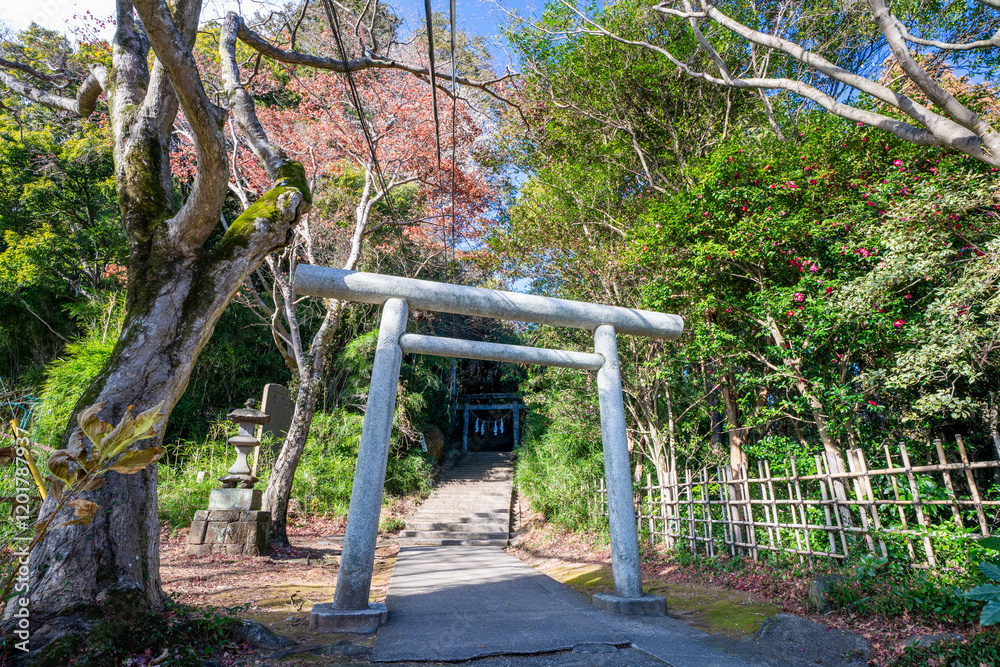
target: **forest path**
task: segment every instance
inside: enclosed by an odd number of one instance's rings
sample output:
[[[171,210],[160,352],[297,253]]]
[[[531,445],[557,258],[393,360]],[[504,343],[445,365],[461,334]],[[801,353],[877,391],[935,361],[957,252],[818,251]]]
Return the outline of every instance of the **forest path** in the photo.
[[[503,452],[468,452],[456,461],[455,465],[442,476],[431,494],[407,520],[404,530],[393,541],[401,545],[425,545],[506,546],[510,535],[513,467],[512,454]]]

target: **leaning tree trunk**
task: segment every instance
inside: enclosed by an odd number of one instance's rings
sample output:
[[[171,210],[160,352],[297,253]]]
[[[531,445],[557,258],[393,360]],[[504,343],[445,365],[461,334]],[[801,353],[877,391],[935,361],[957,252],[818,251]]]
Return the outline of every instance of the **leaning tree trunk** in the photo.
[[[814,419],[825,452],[828,465],[832,474],[839,474],[845,471],[842,449],[831,433],[823,404],[811,390],[803,376],[801,358],[786,358],[783,364],[793,372],[794,385],[802,398],[806,400]],[[853,528],[854,522],[848,502],[847,490],[841,478],[835,478],[832,482],[834,496],[840,504],[839,511],[843,525]],[[775,320],[769,316],[766,322],[772,337],[779,349],[788,349],[785,339]]]
[[[323,375],[325,358],[330,344],[339,325],[345,302],[327,299],[324,319],[313,339],[310,348],[298,370],[299,384],[291,423],[269,479],[262,501],[263,508],[271,513],[269,541],[288,546],[287,527],[288,507],[296,470],[307,441]]]

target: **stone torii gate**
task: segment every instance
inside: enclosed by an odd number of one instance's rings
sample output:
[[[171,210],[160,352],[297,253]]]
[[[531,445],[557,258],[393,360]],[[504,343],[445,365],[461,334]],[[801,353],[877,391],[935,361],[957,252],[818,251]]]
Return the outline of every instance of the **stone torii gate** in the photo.
[[[314,604],[309,627],[329,631],[373,632],[388,616],[385,604],[369,602],[377,534],[402,353],[411,353],[591,370],[596,369],[609,514],[614,594],[593,596],[595,605],[608,611],[631,614],[664,614],[666,609],[664,598],[643,593],[616,336],[618,332],[670,340],[677,339],[683,331],[682,317],[654,312],[309,265],[298,265],[293,279],[296,294],[383,305],[382,315],[333,603]],[[577,328],[594,331],[594,353],[580,352],[491,343],[404,333],[410,307],[431,311]]]

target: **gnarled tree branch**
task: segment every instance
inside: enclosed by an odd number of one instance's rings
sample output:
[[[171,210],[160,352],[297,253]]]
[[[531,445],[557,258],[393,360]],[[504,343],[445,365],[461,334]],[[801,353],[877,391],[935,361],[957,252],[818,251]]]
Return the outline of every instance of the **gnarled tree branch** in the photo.
[[[249,28],[240,16],[230,13],[234,21],[238,38],[252,48],[275,60],[288,64],[303,65],[341,73],[361,71],[371,69],[393,69],[409,73],[429,81],[431,72],[429,68],[408,64],[392,58],[370,54],[359,58],[344,60],[324,57],[283,49],[274,45]],[[508,79],[513,75],[506,75],[489,81],[477,81],[462,77],[455,77],[458,84],[483,91],[498,101],[517,107],[515,103],[498,94],[490,87]],[[450,79],[452,74],[435,71],[435,76]],[[451,97],[451,91],[444,85],[437,87]]]
[[[229,12],[224,19],[220,37],[219,50],[221,73],[225,91],[230,103],[230,108],[233,115],[249,143],[252,150],[272,180],[277,180],[280,168],[289,162],[285,152],[270,142],[262,125],[257,117],[252,99],[240,81],[238,64],[236,56],[236,44],[239,28],[244,22],[235,12]]]
[[[14,92],[29,100],[58,111],[65,111],[83,117],[88,117],[94,112],[98,98],[103,91],[107,75],[107,69],[102,65],[96,64],[91,66],[91,72],[81,84],[75,98],[64,97],[44,91],[19,80],[4,69],[10,69],[25,71],[32,69],[13,62],[0,59],[0,81]]]
[[[200,248],[218,222],[218,213],[228,191],[228,164],[222,130],[225,113],[210,100],[200,78],[197,65],[190,46],[201,10],[201,0],[179,0],[173,5],[180,28],[164,0],[135,0],[136,7],[157,60],[161,63],[196,138],[197,169],[191,192],[181,209],[168,223],[170,240],[182,251],[193,251]]]

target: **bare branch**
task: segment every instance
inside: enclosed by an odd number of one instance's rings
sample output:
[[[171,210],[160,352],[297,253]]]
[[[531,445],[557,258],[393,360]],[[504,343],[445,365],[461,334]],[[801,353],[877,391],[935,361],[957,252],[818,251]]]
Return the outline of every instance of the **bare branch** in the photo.
[[[43,91],[19,80],[9,73],[5,69],[25,70],[16,63],[0,59],[0,81],[14,92],[29,100],[58,111],[65,111],[83,117],[88,117],[94,112],[98,98],[103,91],[103,82],[106,81],[107,71],[103,65],[96,64],[91,66],[91,72],[82,83],[75,98],[64,97]]]
[[[19,297],[19,299],[26,310],[43,324],[49,331],[62,340],[66,342],[70,342],[67,338],[58,332],[44,319],[33,310],[23,298]]]
[[[0,68],[20,71],[33,77],[51,83],[59,84],[64,81],[70,76],[65,72],[58,72],[55,74],[48,74],[34,68],[26,64],[15,61],[8,60],[0,57]]]
[[[991,165],[1000,165],[1000,139],[988,124],[950,96],[935,98],[922,89],[934,102],[947,109],[946,104],[956,107],[950,118],[936,113],[907,96],[839,66],[791,41],[744,26],[712,5],[705,3],[701,12],[690,11],[690,5],[684,0],[687,10],[676,10],[664,3],[652,7],[658,12],[691,20],[704,16],[755,44],[784,53],[814,69],[822,75],[868,94],[915,120],[920,125],[913,125],[884,114],[852,106],[803,81],[769,77],[736,78],[723,71],[722,77],[695,70],[662,47],[647,42],[627,39],[614,34],[588,17],[568,2],[562,0],[565,5],[573,10],[589,28],[585,33],[604,36],[619,42],[648,49],[661,54],[686,75],[713,84],[735,88],[785,90],[804,97],[838,116],[885,130],[906,141],[919,145],[948,146]],[[930,82],[937,85],[925,71],[909,74],[911,79],[922,74],[924,85]],[[881,0],[869,0],[874,8]],[[898,37],[899,31],[892,27]]]
[[[924,68],[919,65],[907,46],[898,26],[899,22],[890,12],[883,0],[868,0],[877,24],[884,35],[892,52],[901,68],[915,85],[933,102],[949,114],[955,122],[971,131],[981,139],[987,151],[1000,158],[1000,137],[983,118],[961,103],[952,95],[943,89]]]
[[[957,51],[972,50],[991,47],[1000,47],[1000,29],[991,38],[963,43],[957,43],[943,42],[936,40],[922,38],[911,35],[903,24],[893,16],[895,22],[900,33],[905,40],[912,43],[920,45],[927,46],[949,51]]]
[[[306,15],[310,2],[310,0],[305,0],[300,14],[294,26],[290,32],[290,48],[294,50],[298,30],[302,22]]]
[[[428,80],[431,73],[427,67],[411,65],[385,56],[369,55],[354,59],[340,60],[282,49],[274,45],[249,28],[241,17],[231,12],[236,24],[237,34],[240,40],[274,60],[288,64],[308,66],[340,73],[361,71],[371,69],[393,69],[403,71]],[[513,77],[509,74],[489,81],[476,81],[461,76],[455,78],[459,84],[484,91],[497,100],[516,107],[516,104],[495,92],[491,87]],[[435,77],[451,78],[450,74],[435,72]],[[444,86],[437,87],[450,96],[450,91]]]
[[[262,125],[257,116],[252,99],[240,82],[235,50],[237,37],[240,27],[245,26],[243,20],[233,12],[229,12],[224,20],[220,39],[219,52],[223,82],[231,107],[231,111],[255,154],[272,180],[277,180],[280,168],[289,162],[285,152],[270,142]]]

